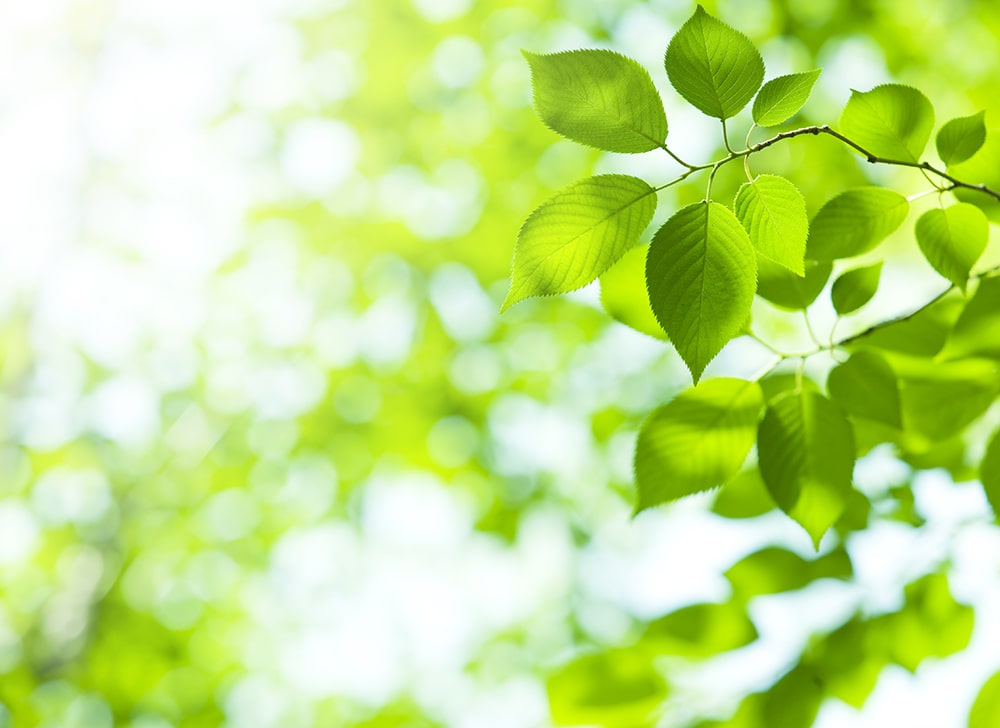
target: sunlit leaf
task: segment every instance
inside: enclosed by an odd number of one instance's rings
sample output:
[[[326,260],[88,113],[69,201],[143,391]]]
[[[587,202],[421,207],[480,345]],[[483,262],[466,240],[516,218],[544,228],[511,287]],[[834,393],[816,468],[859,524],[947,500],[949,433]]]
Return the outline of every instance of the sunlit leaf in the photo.
[[[764,84],[757,95],[752,108],[753,119],[759,126],[770,127],[780,124],[794,116],[806,103],[813,86],[820,75],[821,68],[806,72],[784,75],[770,80]]]
[[[681,96],[705,114],[722,119],[732,117],[744,108],[760,87],[764,74],[764,64],[759,52],[746,36],[710,15],[699,4],[694,14],[677,32],[669,43],[665,57],[665,66],[670,82]]]
[[[841,117],[840,131],[871,154],[881,158],[913,162],[919,161],[934,126],[934,114],[932,105],[923,93],[912,87],[896,84],[879,85],[868,92],[853,91]]]
[[[632,59],[609,50],[576,50],[546,55],[523,52],[531,68],[536,110],[548,127],[571,140],[607,151],[627,153],[645,152],[663,146],[667,134],[668,126],[661,99],[646,69]]]
[[[863,187],[848,190],[836,196],[823,205],[811,223],[806,256],[816,260],[831,260],[856,256],[873,249],[902,223],[909,210],[909,204],[905,197],[894,191],[875,187]]]
[[[653,313],[650,303],[645,278],[645,268],[648,249],[645,245],[630,250],[600,277],[601,303],[607,313],[620,322],[638,331],[660,339],[667,339],[666,334]]]
[[[902,427],[902,412],[898,381],[895,373],[882,357],[873,351],[862,350],[853,354],[849,360],[831,370],[827,384],[830,395],[836,402],[853,416],[875,420],[897,428]]]
[[[758,255],[758,260],[765,258],[782,266],[800,276],[804,276],[804,258],[808,229],[808,215],[804,198],[795,186],[785,178],[775,175],[763,174],[741,186],[734,200],[734,212],[747,231]]]
[[[603,175],[582,180],[561,191],[537,208],[525,222],[520,231],[515,249],[511,286],[503,305],[502,310],[527,297],[572,291],[596,279],[635,244],[655,213],[656,199],[654,190],[641,179],[623,175]]]
[[[989,277],[981,280],[978,288],[963,310],[956,323],[941,352],[940,357],[948,359],[982,356],[1000,359],[1000,277]]]
[[[997,672],[982,685],[971,708],[968,721],[968,728],[996,728],[1000,723],[1000,672]]]
[[[985,141],[980,149],[967,160],[949,165],[948,172],[957,178],[971,185],[984,185],[994,190],[1000,190],[1000,130],[988,130]],[[1000,202],[995,197],[974,189],[960,188],[954,190],[955,197],[962,201],[975,205],[984,211],[993,222],[1000,222]]]
[[[783,267],[761,258],[758,262],[758,283],[757,294],[778,306],[793,310],[804,309],[811,305],[823,290],[832,271],[832,263],[806,260],[804,265],[805,275],[799,276]]]
[[[756,261],[752,244],[744,229],[730,210],[719,203],[702,201],[681,209],[657,231],[650,246],[646,271],[650,300],[654,313],[697,382],[708,364],[727,342],[742,331],[749,315],[756,285]]]
[[[960,163],[972,157],[982,146],[986,138],[986,130],[984,120],[986,111],[981,111],[970,116],[954,118],[943,125],[936,136],[936,145],[939,157],[947,165]]]
[[[967,203],[959,203],[944,209],[936,208],[927,211],[918,219],[915,228],[915,236],[918,244],[925,257],[934,269],[961,289],[965,289],[971,269],[982,255],[988,242],[989,232],[989,222],[986,216],[979,208]]]
[[[850,347],[865,346],[873,346],[885,350],[924,357],[932,357],[939,352],[964,307],[964,300],[956,294],[942,298],[913,315],[909,315],[897,321],[883,325],[852,338],[846,345]]]
[[[725,518],[734,519],[753,518],[773,510],[776,505],[764,485],[757,468],[753,467],[741,472],[719,490],[712,506],[712,511]]]
[[[756,438],[757,425],[764,406],[763,394],[758,384],[738,379],[712,379],[703,382],[679,395],[669,403],[658,409],[647,419],[640,431],[635,453],[635,474],[638,493],[637,511],[723,484],[739,472]]]
[[[739,602],[729,602],[721,604],[705,603],[689,605],[650,623],[641,639],[641,646],[656,653],[692,657],[712,657],[720,653],[742,647],[758,638],[757,631]]]
[[[835,309],[842,316],[853,312],[865,305],[877,292],[882,266],[882,261],[871,265],[849,270],[840,275],[834,283],[831,289],[831,299]]]
[[[805,529],[817,547],[823,535],[845,510],[852,487],[852,476],[855,458],[855,445],[851,426],[835,403],[812,391],[788,395],[770,404],[759,428],[758,445],[759,466],[764,482],[778,506]]]

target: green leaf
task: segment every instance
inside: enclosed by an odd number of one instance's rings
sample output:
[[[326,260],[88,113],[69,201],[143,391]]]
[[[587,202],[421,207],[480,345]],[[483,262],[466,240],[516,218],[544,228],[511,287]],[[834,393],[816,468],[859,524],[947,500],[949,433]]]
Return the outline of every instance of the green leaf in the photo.
[[[884,350],[923,357],[933,357],[941,350],[964,305],[964,300],[956,293],[944,297],[909,317],[863,332],[844,343],[849,347],[870,346]]]
[[[957,178],[970,184],[983,185],[994,190],[1000,190],[1000,130],[989,130],[982,148],[966,161],[949,165],[948,172]],[[992,196],[976,190],[961,188],[952,191],[957,199],[973,204],[982,209],[993,222],[1000,222],[1000,202]]]
[[[724,378],[707,380],[685,391],[669,403],[653,412],[640,430],[635,452],[635,474],[638,493],[637,512],[653,506],[721,485],[738,473],[756,438],[757,425],[764,407],[763,393],[756,382]]]
[[[646,270],[647,284],[654,313],[697,382],[707,365],[719,352],[727,342],[742,331],[749,315],[756,285],[756,262],[753,247],[746,232],[731,211],[719,203],[703,201],[681,209],[657,231],[650,246]]]
[[[780,76],[765,83],[757,95],[752,108],[752,116],[757,125],[767,127],[776,126],[786,121],[796,114],[806,102],[813,87],[821,72],[820,68],[811,71]]]
[[[852,416],[874,420],[898,428],[902,428],[902,408],[898,381],[895,373],[883,357],[871,351],[862,350],[853,354],[848,361],[835,367],[829,374],[827,387],[832,399]]]
[[[994,728],[1000,724],[1000,671],[991,677],[982,685],[972,706],[968,721],[968,728]]]
[[[515,248],[511,287],[500,311],[527,297],[560,293],[574,290],[593,281],[634,245],[652,218],[656,205],[655,190],[638,178],[622,175],[602,175],[581,180],[558,193],[535,210],[521,228]]]
[[[1000,358],[1000,277],[983,278],[975,293],[966,305],[958,319],[939,356],[944,359],[953,359],[978,356]]]
[[[649,296],[645,282],[645,268],[648,246],[638,246],[630,250],[600,277],[601,303],[607,313],[618,321],[640,332],[665,341],[668,337],[654,315],[649,300]]]
[[[754,467],[743,471],[727,483],[724,488],[720,489],[712,505],[712,511],[718,515],[730,519],[753,518],[771,511],[775,508],[774,502],[767,491],[760,476],[758,468]]]
[[[902,223],[909,210],[909,204],[905,197],[893,191],[876,187],[862,187],[845,191],[826,202],[816,215],[811,224],[806,256],[815,260],[831,260],[856,256],[873,249]]]
[[[710,15],[699,4],[694,14],[677,32],[669,43],[665,57],[665,66],[670,82],[683,98],[707,115],[722,119],[732,117],[744,108],[760,87],[764,76],[764,65],[760,53],[746,36]]]
[[[959,203],[944,209],[930,209],[918,218],[915,228],[915,238],[926,259],[936,271],[964,291],[972,268],[982,255],[987,245],[989,236],[989,222],[986,216],[979,208],[967,203]]]
[[[758,295],[778,306],[794,310],[804,309],[813,303],[824,288],[832,270],[832,263],[807,260],[804,265],[805,275],[801,277],[778,265],[761,258],[758,262]]]
[[[660,96],[645,68],[632,59],[609,50],[577,50],[545,55],[539,55],[523,51],[531,69],[536,110],[546,125],[556,132],[576,142],[611,152],[632,153],[646,152],[663,146],[668,130],[667,121]]]
[[[988,500],[996,518],[1000,519],[1000,429],[993,434],[980,465],[979,477]]]
[[[698,658],[708,658],[747,645],[758,638],[757,630],[748,617],[742,605],[735,601],[722,604],[702,603],[689,605],[651,622],[640,639],[640,644],[654,654],[665,654]]]
[[[769,406],[759,428],[758,445],[759,468],[766,486],[780,508],[805,529],[817,548],[823,535],[845,510],[852,489],[851,485],[855,456],[855,446],[851,425],[835,404],[821,395],[811,392],[786,395]]]
[[[884,84],[866,92],[853,91],[841,117],[841,132],[876,157],[911,162],[917,162],[925,147],[934,125],[934,112],[930,101],[917,89],[907,86],[895,84]]]
[[[854,312],[866,304],[874,296],[878,287],[882,265],[881,261],[872,265],[849,270],[840,275],[834,283],[831,290],[831,297],[834,307],[838,314],[845,315]]]
[[[796,187],[788,180],[777,175],[763,174],[741,186],[736,195],[733,207],[736,215],[747,231],[758,255],[758,259],[764,258],[779,264],[800,276],[804,276],[804,258],[808,229],[808,215],[804,198]]]
[[[985,110],[969,116],[952,119],[942,126],[936,137],[936,145],[939,157],[946,165],[950,165],[962,162],[973,156],[982,146],[986,138],[986,130],[984,122]]]

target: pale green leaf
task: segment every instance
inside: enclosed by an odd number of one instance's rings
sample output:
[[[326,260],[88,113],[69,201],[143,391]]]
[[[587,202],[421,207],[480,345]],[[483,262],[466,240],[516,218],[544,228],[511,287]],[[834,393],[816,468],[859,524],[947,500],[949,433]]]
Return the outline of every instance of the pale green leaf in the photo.
[[[975,293],[966,305],[958,319],[939,356],[944,359],[953,359],[979,356],[983,357],[1000,358],[1000,277],[991,277],[982,279]]]
[[[985,110],[969,116],[952,119],[942,126],[936,137],[936,145],[939,156],[946,165],[950,165],[962,162],[973,156],[982,146],[986,139]]]
[[[738,473],[756,438],[756,430],[765,403],[759,384],[738,379],[711,379],[683,392],[670,402],[652,413],[640,430],[635,452],[635,475],[638,494],[637,511],[721,485]]]
[[[965,301],[955,292],[925,307],[912,316],[865,331],[844,343],[849,347],[872,346],[884,350],[922,357],[932,357],[940,352],[964,305]]]
[[[831,289],[831,299],[838,314],[845,315],[857,310],[866,304],[875,294],[878,287],[882,265],[881,261],[871,265],[849,270],[840,275],[834,283]]]
[[[545,55],[523,52],[531,68],[535,107],[542,120],[554,131],[574,141],[606,151],[629,153],[646,152],[663,146],[668,128],[661,98],[646,69],[632,59],[609,50],[577,50]]]
[[[769,406],[759,428],[758,445],[759,468],[765,484],[778,506],[807,531],[816,547],[823,535],[844,511],[851,493],[855,451],[853,432],[850,424],[835,404],[821,395],[811,392],[786,395]]]
[[[527,297],[561,293],[574,290],[593,281],[634,245],[652,218],[656,205],[655,190],[638,178],[622,175],[603,175],[582,180],[561,191],[537,208],[525,222],[520,231],[515,249],[511,286],[501,310]]]
[[[742,331],[749,316],[756,285],[756,262],[753,247],[746,232],[731,211],[719,203],[702,201],[681,209],[657,231],[650,246],[646,270],[647,284],[654,313],[697,382],[707,365],[719,352],[727,342]]]
[[[993,190],[1000,190],[1000,130],[988,130],[983,146],[972,157],[963,162],[950,164],[947,172],[964,182],[975,185],[984,185]],[[973,204],[982,209],[993,222],[1000,222],[1000,202],[995,197],[973,189],[959,188],[954,190],[954,194],[959,200]]]
[[[816,260],[831,260],[856,256],[873,249],[902,223],[909,210],[909,204],[905,197],[894,191],[876,187],[862,187],[844,191],[824,204],[811,223],[806,256]]]
[[[980,465],[979,476],[986,495],[996,518],[1000,519],[1000,429],[993,434]]]
[[[764,74],[764,65],[760,53],[746,36],[710,15],[699,4],[694,14],[675,34],[668,46],[665,57],[665,66],[670,82],[681,96],[705,114],[722,119],[732,117],[744,108],[760,87]]]
[[[1000,671],[991,677],[982,685],[972,706],[969,716],[967,728],[996,728],[1000,723]]]
[[[797,188],[782,176],[763,174],[741,186],[736,195],[733,206],[736,215],[747,231],[757,253],[759,259],[765,258],[786,268],[800,276],[804,276],[804,259],[809,223],[805,200]]]
[[[806,102],[813,87],[821,72],[820,68],[811,71],[786,75],[769,80],[759,91],[752,107],[752,117],[759,126],[770,127],[783,123],[796,114]]]
[[[976,206],[966,203],[959,203],[944,209],[930,209],[918,218],[915,227],[915,238],[926,259],[936,271],[960,288],[965,291],[971,269],[983,254],[989,239],[989,222],[985,214]]]
[[[879,85],[868,92],[853,91],[841,117],[840,128],[841,132],[876,157],[909,162],[917,162],[925,147],[934,125],[934,114],[932,105],[922,92],[912,87],[896,84]]]
[[[807,260],[804,266],[805,272],[804,276],[798,276],[785,268],[761,258],[758,262],[758,284],[757,293],[763,298],[780,307],[794,310],[805,309],[815,301],[824,288],[832,270],[832,263]]]
[[[853,354],[848,361],[835,367],[829,374],[827,385],[830,395],[843,409],[853,416],[878,421],[896,428],[902,428],[902,407],[897,376],[883,357],[873,351],[863,350]]]
[[[666,334],[653,313],[650,303],[645,278],[645,269],[648,246],[639,246],[630,250],[616,263],[600,277],[601,303],[607,313],[620,322],[636,330],[659,339],[667,339]]]

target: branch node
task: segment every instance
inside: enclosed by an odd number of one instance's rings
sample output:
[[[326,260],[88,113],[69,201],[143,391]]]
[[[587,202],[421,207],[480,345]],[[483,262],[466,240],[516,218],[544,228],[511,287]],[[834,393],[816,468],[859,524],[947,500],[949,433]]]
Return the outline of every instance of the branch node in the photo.
[[[867,161],[872,164],[874,164],[878,162],[878,158],[874,155],[868,154],[867,157]]]

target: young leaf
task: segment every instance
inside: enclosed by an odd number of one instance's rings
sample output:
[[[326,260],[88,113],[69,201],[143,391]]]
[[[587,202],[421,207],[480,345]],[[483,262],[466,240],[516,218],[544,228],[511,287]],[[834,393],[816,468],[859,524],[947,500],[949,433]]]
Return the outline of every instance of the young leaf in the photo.
[[[965,307],[958,319],[939,356],[943,359],[955,359],[969,357],[981,357],[1000,358],[1000,277],[983,278],[977,290]]]
[[[893,191],[875,187],[862,187],[848,190],[834,197],[824,204],[811,223],[806,256],[815,260],[831,260],[856,256],[874,248],[901,224],[909,210],[909,204],[905,197]]]
[[[915,238],[926,259],[936,271],[964,291],[968,282],[969,273],[984,251],[988,242],[989,232],[989,222],[986,216],[979,208],[967,203],[959,203],[945,209],[931,209],[921,215],[915,226]]]
[[[655,190],[638,178],[622,175],[602,175],[581,180],[558,193],[534,211],[521,228],[515,248],[511,286],[501,310],[505,310],[524,298],[572,291],[594,280],[635,244],[655,213],[656,201]]]
[[[629,648],[621,648],[598,653],[583,654],[562,667],[548,679],[546,687],[552,722],[559,726],[595,725],[600,726],[634,726],[647,725],[651,714],[662,704],[668,692],[667,685],[647,652]]]
[[[620,322],[636,330],[659,339],[667,340],[666,335],[653,313],[645,283],[645,265],[648,246],[638,246],[630,250],[600,277],[601,303],[607,313]]]
[[[988,500],[994,512],[995,517],[1000,519],[1000,429],[992,436],[980,465],[979,477]],[[1000,718],[1000,712],[997,717]]]
[[[788,120],[800,110],[807,100],[813,87],[821,72],[820,68],[811,71],[780,76],[765,83],[757,95],[752,108],[752,116],[757,125],[767,127],[776,126]]]
[[[661,147],[664,143],[668,128],[661,98],[645,68],[632,59],[608,50],[577,50],[545,55],[523,52],[531,68],[536,110],[547,126],[556,132],[576,142],[611,152],[632,153],[646,152]]]
[[[840,406],[853,416],[878,421],[896,428],[902,428],[902,408],[898,380],[895,373],[883,357],[869,350],[855,352],[848,361],[835,367],[829,374],[827,385],[830,395]]]
[[[967,728],[994,728],[1000,724],[1000,671],[988,679],[981,687],[972,705],[968,721]]]
[[[779,264],[800,276],[804,276],[804,258],[808,229],[808,215],[804,198],[795,186],[785,178],[775,175],[763,174],[741,186],[736,195],[733,207],[736,215],[747,231],[758,255],[758,259],[764,258]]]
[[[984,121],[985,110],[969,116],[952,119],[942,126],[936,137],[936,145],[939,157],[946,165],[950,165],[962,162],[973,156],[982,146],[986,138],[986,130]]]
[[[746,36],[710,15],[699,4],[694,14],[676,33],[669,44],[665,56],[665,66],[670,82],[681,96],[705,114],[722,119],[732,117],[744,108],[760,87],[764,74],[764,64],[759,52]]]
[[[749,315],[756,285],[756,263],[753,247],[746,232],[730,210],[719,203],[703,201],[681,209],[657,231],[649,248],[646,270],[647,285],[654,313],[697,382],[707,365],[729,340],[741,332]]]
[[[759,467],[765,484],[778,506],[805,529],[817,548],[823,535],[845,510],[850,494],[855,455],[854,437],[851,425],[834,403],[818,394],[807,391],[783,397],[770,405],[759,427],[758,444]]]
[[[875,294],[878,287],[882,265],[881,261],[872,265],[849,270],[840,275],[834,283],[831,290],[831,297],[834,307],[838,314],[845,315],[853,312],[865,305]]]
[[[785,268],[762,258],[758,262],[758,281],[757,294],[779,307],[795,310],[804,309],[811,305],[822,291],[832,271],[832,263],[810,260],[804,261],[805,276],[798,276]]]
[[[982,147],[973,156],[966,161],[949,165],[948,172],[957,178],[972,184],[982,184],[995,190],[1000,189],[1000,130],[988,130]],[[958,188],[953,193],[957,199],[973,204],[983,210],[993,222],[1000,222],[1000,201],[977,190]]]
[[[841,131],[874,156],[894,160],[917,162],[926,145],[934,124],[934,114],[932,105],[922,92],[912,87],[896,84],[879,85],[868,92],[853,91],[841,117]]]
[[[756,438],[756,431],[764,405],[761,387],[755,382],[725,378],[707,380],[684,392],[652,414],[643,425],[638,437],[635,454],[635,474],[638,493],[637,512],[650,507],[723,484],[738,473]]]

